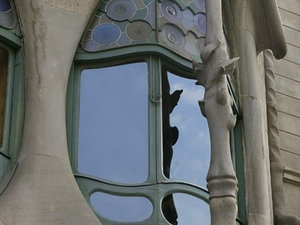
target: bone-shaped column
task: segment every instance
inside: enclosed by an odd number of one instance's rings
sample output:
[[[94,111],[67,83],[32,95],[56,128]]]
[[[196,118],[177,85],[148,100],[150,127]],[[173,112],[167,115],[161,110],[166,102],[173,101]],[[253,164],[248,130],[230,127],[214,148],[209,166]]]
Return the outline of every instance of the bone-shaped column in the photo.
[[[221,0],[206,0],[207,30],[204,49],[201,51],[202,65],[198,64],[194,64],[194,70],[198,78],[197,84],[201,85],[205,87],[205,92],[203,101],[199,101],[202,114],[207,118],[210,133],[211,145],[211,158],[210,165],[207,177],[207,187],[209,191],[210,199],[211,225],[235,225],[237,212],[236,196],[237,190],[237,181],[231,158],[230,143],[229,133],[236,123],[236,118],[232,112],[232,100],[228,92],[226,81],[226,76],[232,74],[236,62],[239,58],[229,59],[226,49],[225,40],[222,27],[222,11]]]

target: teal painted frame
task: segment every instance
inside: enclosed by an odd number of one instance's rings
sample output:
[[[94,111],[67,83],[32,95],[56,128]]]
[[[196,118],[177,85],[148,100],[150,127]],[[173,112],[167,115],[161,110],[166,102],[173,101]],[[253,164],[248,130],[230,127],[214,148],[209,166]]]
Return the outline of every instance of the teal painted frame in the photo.
[[[78,184],[88,203],[91,194],[97,191],[102,191],[106,193],[128,196],[143,196],[149,199],[152,203],[154,207],[153,214],[146,220],[141,223],[145,224],[168,224],[164,218],[161,209],[161,202],[163,197],[173,192],[186,193],[197,197],[208,203],[208,192],[204,189],[188,183],[168,180],[163,174],[162,167],[162,118],[161,85],[162,67],[166,64],[170,70],[174,70],[188,78],[192,78],[192,63],[164,48],[156,45],[151,46],[146,45],[144,46],[137,46],[127,47],[123,49],[113,49],[108,52],[91,54],[83,54],[81,53],[76,55],[69,80],[67,96],[67,114],[68,142],[71,164]],[[82,70],[88,68],[103,67],[141,61],[146,61],[148,65],[149,79],[148,103],[149,107],[148,111],[149,125],[149,172],[147,181],[139,185],[128,185],[113,183],[94,177],[79,173],[77,169],[77,150],[79,111],[80,85],[80,75]],[[98,215],[99,219],[107,224],[116,224],[116,222],[108,220]],[[120,224],[136,224],[134,223],[117,223]],[[118,63],[113,64],[109,63],[110,61]],[[149,121],[156,121],[154,123]],[[156,165],[155,167],[150,165]]]
[[[3,142],[0,151],[0,195],[3,193],[11,179],[18,165],[17,158],[21,142],[23,128],[25,100],[24,97],[24,80],[23,65],[22,42],[20,38],[20,32],[17,25],[15,28],[7,29],[0,27],[0,46],[8,51],[9,58],[8,61],[8,73],[5,108],[3,134]]]
[[[244,155],[242,141],[242,118],[238,117],[235,128],[232,130],[231,134],[231,138],[234,151],[234,154],[232,154],[234,160],[233,160],[238,181],[238,188],[239,190],[237,195],[238,209],[238,219],[242,224],[246,225],[247,223],[246,207],[245,194],[245,189],[244,168]]]
[[[160,208],[162,197],[175,192],[191,194],[209,203],[209,196],[207,191],[192,184],[176,181],[171,181],[164,177],[162,170],[162,146],[161,100],[161,69],[165,64],[171,70],[181,74],[186,78],[195,79],[193,76],[192,63],[184,58],[161,46],[146,44],[144,45],[128,46],[96,53],[86,53],[79,51],[75,56],[69,79],[67,95],[67,131],[69,155],[76,180],[86,200],[90,203],[90,195],[97,191],[101,191],[111,194],[117,194],[121,196],[143,196],[149,199],[153,205],[160,206],[154,210],[150,218],[142,222],[144,224],[168,224],[163,217]],[[94,177],[79,173],[77,169],[77,149],[79,113],[80,89],[80,74],[83,69],[109,66],[141,61],[146,61],[148,65],[149,74],[153,74],[153,79],[149,79],[149,110],[149,121],[157,121],[154,123],[149,123],[149,149],[156,149],[156,151],[149,151],[149,165],[156,164],[156,168],[149,166],[149,176],[147,181],[137,187],[137,185],[112,184],[107,181]],[[239,207],[239,214],[237,220],[237,224],[245,224],[245,210],[243,172],[243,160],[242,152],[240,119],[231,135],[232,158],[237,170],[237,175],[240,181],[239,186],[240,192],[238,197]],[[239,108],[234,91],[229,80],[228,80],[228,88],[234,101],[233,110],[235,114],[239,114]],[[116,224],[116,222],[109,220],[98,215],[99,219],[109,225]],[[117,223],[126,225],[137,223]],[[114,61],[115,64],[109,63]],[[156,180],[160,181],[158,184]]]

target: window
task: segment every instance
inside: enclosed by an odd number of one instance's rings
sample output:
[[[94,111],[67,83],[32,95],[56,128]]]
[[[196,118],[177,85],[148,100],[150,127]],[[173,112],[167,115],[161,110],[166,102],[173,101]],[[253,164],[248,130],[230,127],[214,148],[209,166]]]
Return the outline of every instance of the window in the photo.
[[[146,181],[148,176],[148,128],[147,119],[148,103],[147,105],[148,87],[147,64],[144,62],[101,68],[84,70],[81,74],[79,125],[78,162],[78,170],[82,173],[88,174],[108,180],[121,183],[138,183]]]
[[[10,179],[17,165],[16,159],[21,140],[21,136],[23,124],[24,108],[24,83],[22,63],[20,32],[16,22],[16,18],[13,5],[8,0],[0,1],[0,181],[1,183],[0,194],[2,193]]]
[[[209,154],[208,129],[205,121],[202,117],[197,104],[197,98],[203,97],[203,90],[195,85],[195,80],[185,78],[171,73],[174,69],[167,61],[157,56],[150,56],[146,55],[121,64],[114,65],[109,63],[102,67],[100,62],[95,68],[85,64],[76,68],[74,74],[70,79],[74,93],[69,98],[80,96],[78,103],[74,98],[72,108],[70,113],[77,118],[70,122],[76,123],[77,129],[70,128],[73,132],[73,141],[68,145],[73,147],[71,153],[73,167],[76,179],[85,196],[103,223],[108,224],[119,222],[150,224],[167,224],[166,221],[172,224],[195,224],[200,220],[209,222],[208,194],[205,188],[205,178],[208,168]],[[191,202],[198,207],[190,210],[185,209],[192,207]],[[194,214],[194,222],[190,221],[191,217],[187,213]],[[185,68],[191,72],[192,68]],[[120,213],[115,212],[120,209]]]
[[[202,87],[195,85],[196,79],[193,75],[192,60],[200,61],[200,52],[203,46],[206,29],[204,0],[177,1],[129,0],[111,0],[100,2],[95,14],[84,35],[78,48],[69,80],[67,106],[67,131],[70,158],[75,177],[83,194],[104,225],[117,224],[161,224],[198,225],[200,220],[204,224],[209,224],[210,217],[205,177],[209,166],[210,143],[207,124],[199,109],[198,103],[203,97],[204,91]],[[234,148],[237,144],[237,140],[232,138]]]

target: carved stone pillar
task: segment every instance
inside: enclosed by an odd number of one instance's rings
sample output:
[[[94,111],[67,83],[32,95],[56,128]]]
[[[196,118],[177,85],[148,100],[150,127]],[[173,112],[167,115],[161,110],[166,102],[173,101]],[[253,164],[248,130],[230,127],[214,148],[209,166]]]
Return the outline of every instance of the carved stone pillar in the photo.
[[[229,132],[235,126],[236,119],[231,110],[232,100],[228,92],[226,81],[226,76],[231,74],[234,71],[235,63],[239,58],[229,59],[226,49],[226,45],[222,27],[222,9],[221,0],[210,0],[206,2],[207,24],[207,32],[205,42],[205,46],[201,54],[203,64],[199,65],[195,64],[195,72],[198,77],[198,84],[205,86],[205,93],[203,101],[199,102],[202,114],[207,118],[210,133],[211,145],[211,157],[210,166],[207,177],[208,184],[207,185],[210,195],[211,225],[217,225],[221,224],[232,225],[236,224],[237,205],[236,203],[237,181],[231,158],[229,136]]]

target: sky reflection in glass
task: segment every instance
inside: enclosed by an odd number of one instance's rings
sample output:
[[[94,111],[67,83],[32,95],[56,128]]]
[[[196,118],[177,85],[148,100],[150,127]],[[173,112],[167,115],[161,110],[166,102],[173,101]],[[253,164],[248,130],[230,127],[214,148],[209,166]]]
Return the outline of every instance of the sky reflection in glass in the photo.
[[[210,140],[207,122],[201,113],[197,101],[203,99],[204,91],[203,87],[195,85],[195,81],[184,78],[168,73],[168,77],[170,85],[170,93],[172,93],[176,90],[183,90],[179,101],[170,116],[170,125],[178,127],[179,133],[179,137],[176,143],[173,147],[173,157],[171,162],[170,177],[172,179],[187,181],[201,186],[206,188],[206,177],[209,165],[210,157]]]
[[[177,223],[178,221],[178,225],[209,225],[210,223],[210,216],[209,205],[205,202],[200,199],[190,195],[181,193],[176,193],[174,194],[173,195],[174,201],[178,216]]]
[[[151,216],[153,209],[151,202],[147,198],[143,197],[129,196],[117,196],[99,192],[97,192],[92,194],[90,200],[94,210],[102,216],[106,218],[114,221],[125,222],[137,222],[145,220]]]
[[[146,63],[137,63],[105,68],[93,69],[87,69],[82,72],[81,83],[80,116],[79,134],[78,167],[80,172],[95,176],[112,181],[124,183],[135,183],[144,182],[148,176],[148,109],[147,102],[148,88],[148,72]]]
[[[127,183],[142,183],[147,180],[148,174],[148,73],[147,63],[135,63],[125,65],[94,69],[87,69],[82,72],[81,77],[80,111],[78,163],[79,172],[84,173],[114,182]],[[203,98],[204,91],[200,86],[196,86],[194,81],[168,73],[171,94],[176,90],[183,90],[178,103],[170,115],[170,125],[179,128],[179,138],[174,146],[170,172],[170,179],[184,181],[205,187],[210,154],[210,145],[208,129],[206,120],[201,113],[197,101]],[[127,197],[117,196],[96,192],[91,197],[91,204],[100,215],[115,221],[141,221],[147,219],[158,206],[153,206],[149,200],[143,197]],[[187,194],[175,193],[173,197],[178,217],[178,225],[198,225],[200,220],[203,225],[209,224],[209,205],[200,199]]]

